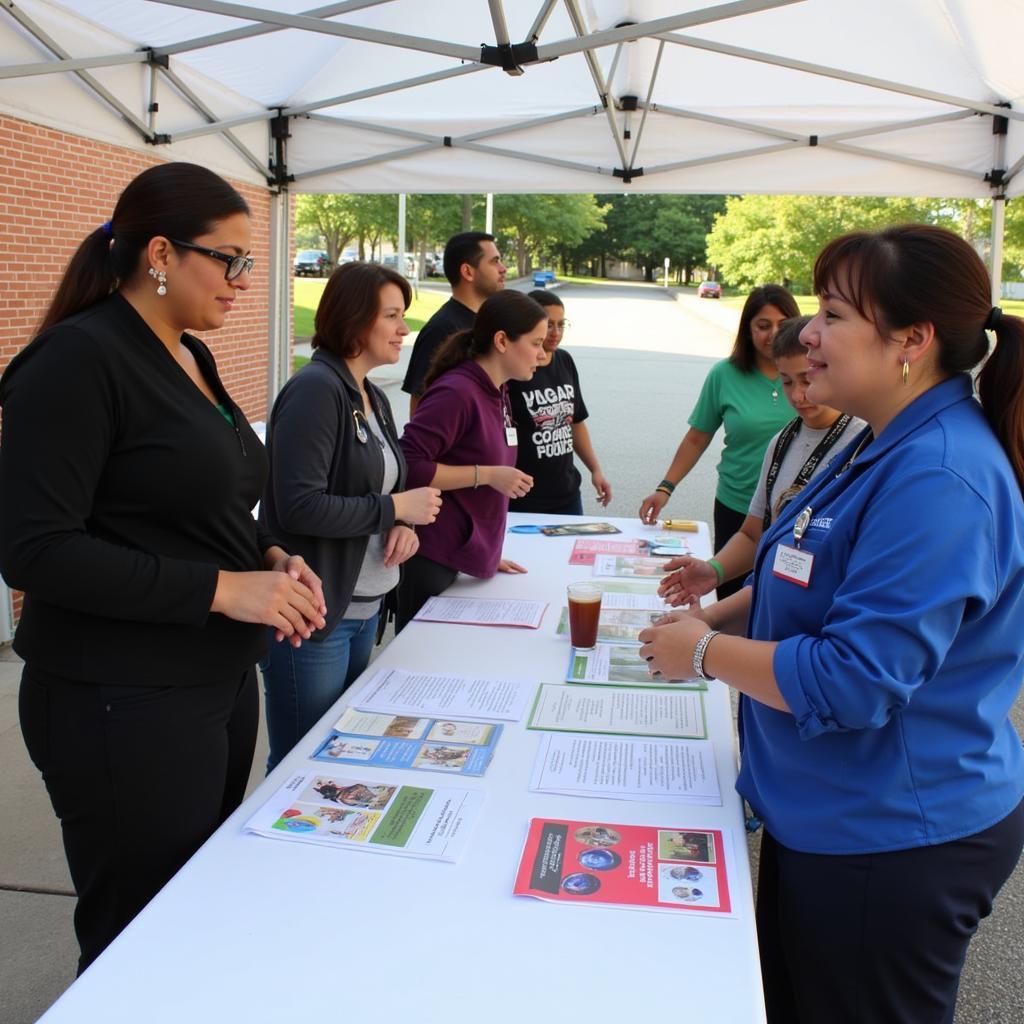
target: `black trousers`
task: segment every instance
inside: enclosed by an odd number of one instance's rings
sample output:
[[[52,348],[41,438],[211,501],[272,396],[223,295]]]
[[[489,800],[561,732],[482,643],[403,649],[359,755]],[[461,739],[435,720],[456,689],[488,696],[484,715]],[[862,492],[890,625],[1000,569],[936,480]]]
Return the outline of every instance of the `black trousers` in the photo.
[[[953,1024],[960,975],[969,943],[981,919],[989,915],[994,897],[1015,867],[1024,843],[1024,807],[1023,803],[1002,821],[974,836],[939,845],[878,854],[836,856],[799,853],[783,846],[765,831],[761,845],[757,914],[758,935],[768,1024]]]
[[[420,555],[415,555],[404,564],[402,579],[399,587],[396,617],[396,635],[410,621],[429,598],[440,594],[453,583],[458,575],[457,571]]]
[[[78,898],[74,924],[81,951],[79,974],[94,960],[242,801],[253,758],[258,720],[258,691],[254,668],[228,681],[212,685],[165,687],[88,684],[37,672],[26,664],[19,694],[20,723],[30,757],[41,772],[61,827],[66,856]]]
[[[719,551],[740,528],[746,517],[746,512],[738,512],[723,504],[716,498],[713,507],[714,529],[714,551]],[[733,580],[725,582],[717,588],[717,599],[721,600],[740,590],[743,585],[745,576],[740,576]]]

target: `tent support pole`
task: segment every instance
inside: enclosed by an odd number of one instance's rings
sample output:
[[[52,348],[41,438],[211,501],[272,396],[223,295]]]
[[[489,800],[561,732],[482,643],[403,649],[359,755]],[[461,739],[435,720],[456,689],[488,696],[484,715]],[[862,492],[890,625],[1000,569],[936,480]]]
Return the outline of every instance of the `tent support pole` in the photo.
[[[1002,270],[1005,223],[1006,192],[1006,148],[1009,119],[1004,116],[994,116],[992,129],[994,145],[993,150],[993,168],[986,177],[992,188],[992,223],[990,252],[991,256],[990,271],[992,290],[992,305],[998,306],[1001,296]],[[1008,109],[1010,104],[1000,104]]]
[[[271,272],[269,284],[269,336],[267,395],[266,415],[268,419],[275,399],[290,375],[291,363],[290,269],[289,264],[290,245],[289,238],[290,201],[287,186],[270,192],[270,254]]]
[[[485,220],[485,232],[488,234],[493,234],[493,214],[494,198],[493,193],[486,193]]]

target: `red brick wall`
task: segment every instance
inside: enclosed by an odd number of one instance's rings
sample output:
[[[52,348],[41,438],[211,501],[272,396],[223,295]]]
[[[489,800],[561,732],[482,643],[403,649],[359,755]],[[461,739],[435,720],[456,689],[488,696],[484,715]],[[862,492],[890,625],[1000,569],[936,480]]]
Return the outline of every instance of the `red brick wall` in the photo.
[[[110,217],[118,194],[137,173],[161,161],[159,150],[140,153],[96,142],[0,115],[0,372],[30,338],[67,263],[84,236]],[[268,316],[269,195],[265,189],[234,182],[252,209],[253,249],[258,261],[252,285],[230,315],[226,327],[205,337],[217,358],[220,373],[230,393],[251,420],[266,419]]]

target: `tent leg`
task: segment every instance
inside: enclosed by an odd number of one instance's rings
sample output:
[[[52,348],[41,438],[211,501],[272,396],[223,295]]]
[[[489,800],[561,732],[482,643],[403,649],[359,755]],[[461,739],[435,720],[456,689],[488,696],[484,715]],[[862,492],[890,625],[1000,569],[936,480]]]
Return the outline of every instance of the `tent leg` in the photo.
[[[289,224],[290,204],[288,190],[282,189],[271,195],[270,224],[270,263],[272,270],[269,285],[269,330],[267,415],[268,419],[275,398],[289,377],[291,369],[291,307],[290,298],[291,278],[289,262],[290,248]]]
[[[1006,197],[1001,195],[992,197],[992,227],[990,248],[991,258],[990,272],[992,285],[992,305],[999,305],[1001,293]]]
[[[486,193],[485,220],[485,232],[489,234],[493,234],[493,193]]]

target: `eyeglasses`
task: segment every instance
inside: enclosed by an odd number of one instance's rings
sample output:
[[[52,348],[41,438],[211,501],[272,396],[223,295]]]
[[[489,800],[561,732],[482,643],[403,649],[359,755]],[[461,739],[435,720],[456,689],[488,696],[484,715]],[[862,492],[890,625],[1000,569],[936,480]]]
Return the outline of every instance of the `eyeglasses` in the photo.
[[[237,279],[243,273],[251,273],[255,260],[252,256],[233,256],[205,247],[169,238],[170,242],[177,247],[195,251],[220,261],[226,265],[225,280],[230,281]]]
[[[548,329],[563,332],[571,327],[571,321],[567,320],[558,321],[550,320],[548,322]]]

